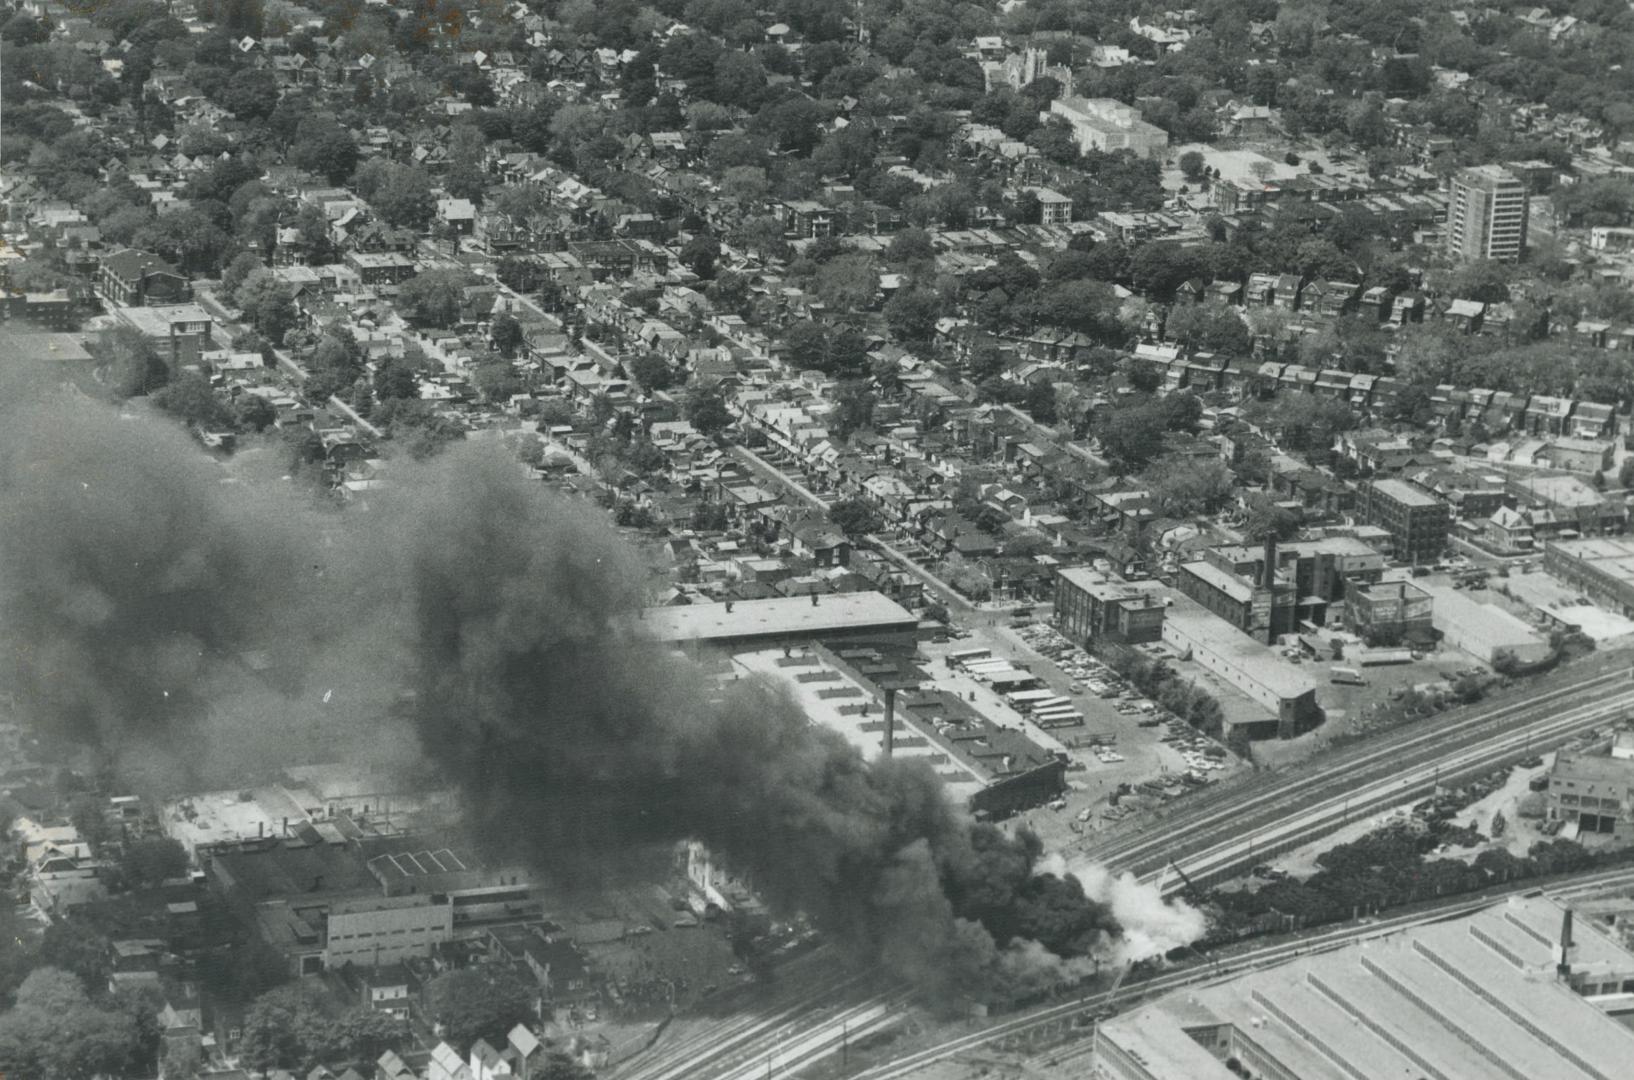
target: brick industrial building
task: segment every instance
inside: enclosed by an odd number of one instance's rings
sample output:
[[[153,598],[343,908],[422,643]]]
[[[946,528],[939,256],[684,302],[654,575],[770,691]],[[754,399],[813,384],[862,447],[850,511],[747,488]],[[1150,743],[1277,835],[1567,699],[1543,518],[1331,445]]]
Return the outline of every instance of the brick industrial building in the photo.
[[[1161,640],[1164,608],[1163,600],[1148,590],[1109,579],[1104,575],[1085,566],[1059,570],[1056,577],[1054,612],[1057,628],[1069,639],[1080,644],[1096,641],[1106,641],[1121,644],[1136,644]]]
[[[1364,484],[1361,489],[1358,507],[1362,520],[1387,530],[1392,540],[1394,557],[1398,560],[1415,564],[1433,562],[1441,557],[1447,545],[1451,524],[1450,508],[1446,503],[1404,481],[1393,479],[1377,479]]]
[[[1263,547],[1225,545],[1204,551],[1202,558],[1182,565],[1175,584],[1178,590],[1239,630],[1262,642],[1273,642],[1278,635],[1298,632],[1305,626],[1327,626],[1355,588],[1380,580],[1386,561],[1378,551],[1354,537],[1340,536],[1279,544],[1270,539]],[[1275,571],[1267,576],[1267,566]]]
[[[1584,539],[1551,541],[1545,546],[1543,564],[1545,571],[1569,586],[1580,591],[1595,604],[1634,618],[1634,539],[1615,537],[1597,537]]]

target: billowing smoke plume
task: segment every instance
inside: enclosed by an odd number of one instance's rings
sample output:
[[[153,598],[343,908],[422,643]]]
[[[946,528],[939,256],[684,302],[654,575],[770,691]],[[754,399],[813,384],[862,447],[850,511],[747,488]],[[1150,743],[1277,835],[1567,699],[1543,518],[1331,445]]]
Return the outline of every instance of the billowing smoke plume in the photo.
[[[1118,961],[1139,961],[1161,956],[1200,939],[1207,930],[1206,918],[1202,912],[1182,902],[1165,900],[1157,884],[1139,882],[1131,873],[1113,874],[1100,864],[1068,861],[1051,855],[1040,864],[1043,871],[1076,879],[1088,897],[1109,907],[1122,929],[1114,951]]]
[[[1063,956],[1101,950],[1117,928],[1107,905],[1087,899],[1073,878],[1037,873],[1038,844],[969,822],[951,810],[936,777],[925,767],[886,760],[870,766],[838,737],[810,724],[791,700],[757,683],[709,683],[695,664],[668,656],[642,635],[639,614],[646,577],[599,515],[524,490],[514,468],[469,452],[452,456],[415,507],[405,581],[411,582],[420,683],[417,710],[423,745],[465,792],[477,833],[521,845],[541,864],[570,875],[596,874],[613,854],[645,852],[666,842],[697,838],[748,875],[776,908],[802,910],[839,937],[930,983],[969,988],[1006,976],[1050,973],[1021,942],[1039,941]]]
[[[718,683],[643,636],[639,617],[647,571],[596,512],[543,494],[493,452],[461,447],[364,509],[329,515],[225,478],[182,437],[146,420],[119,420],[78,403],[12,418],[0,435],[0,623],[24,704],[44,725],[117,754],[169,755],[192,765],[256,754],[310,755],[313,743],[347,754],[410,743],[461,792],[469,832],[498,855],[526,858],[566,887],[632,872],[679,840],[697,839],[750,878],[777,911],[803,911],[838,940],[948,997],[1052,980],[1081,969],[1084,958],[1154,950],[1171,937],[1121,938],[1120,923],[1154,926],[1153,912],[1117,885],[1041,862],[1037,840],[974,824],[952,809],[929,769],[895,760],[868,765],[840,739],[808,723],[792,700],[759,683]],[[379,738],[388,700],[412,688],[414,740]]]
[[[349,545],[324,541],[335,521],[298,498],[269,496],[264,486],[239,484],[170,423],[117,414],[92,402],[58,394],[20,393],[10,371],[0,394],[0,669],[21,713],[43,736],[88,745],[156,784],[178,788],[208,782],[233,783],[247,771],[289,762],[293,754],[346,753],[358,746],[386,745],[365,728],[400,680],[401,646],[381,639],[377,589],[347,563],[368,567]]]

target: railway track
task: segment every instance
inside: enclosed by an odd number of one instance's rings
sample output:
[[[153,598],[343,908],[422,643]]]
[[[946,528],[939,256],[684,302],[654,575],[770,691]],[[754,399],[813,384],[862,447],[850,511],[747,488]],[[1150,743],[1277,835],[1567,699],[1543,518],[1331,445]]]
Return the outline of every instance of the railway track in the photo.
[[[1356,786],[1347,785],[1338,793],[1300,803],[1297,814],[1283,814],[1254,829],[1203,845],[1195,835],[1187,834],[1185,871],[1195,884],[1206,884],[1238,873],[1255,863],[1319,839],[1363,816],[1396,809],[1431,795],[1439,785],[1461,783],[1539,749],[1549,749],[1585,732],[1624,718],[1634,706],[1634,694],[1630,696],[1564,710],[1549,719],[1535,722],[1525,730],[1512,730],[1490,737],[1467,748],[1414,765],[1401,767],[1375,780]],[[1146,861],[1136,869],[1146,881],[1162,876],[1169,857],[1161,854]],[[1177,880],[1164,883],[1165,894],[1179,891],[1184,883]],[[1221,834],[1218,827],[1206,831],[1208,839]]]
[[[1067,1032],[1063,1045],[1052,1050],[1049,1057],[1074,1059],[1088,1056],[1084,1044],[1093,1038],[1093,1022],[1115,1004],[1120,1007],[1187,986],[1205,984],[1270,967],[1304,955],[1336,950],[1358,942],[1380,938],[1421,925],[1463,917],[1510,897],[1538,893],[1564,899],[1620,888],[1634,889],[1634,868],[1621,868],[1577,876],[1550,887],[1526,884],[1447,902],[1436,907],[1364,924],[1352,924],[1292,940],[1277,943],[1243,953],[1125,983],[1114,1001],[1106,990],[1043,1007],[853,1074],[853,1080],[905,1080],[920,1070],[988,1046],[1021,1040],[1054,1026]],[[1071,1033],[1076,1029],[1082,1035],[1075,1039]]]
[[[807,983],[794,983],[806,969],[786,973],[778,985],[789,988],[775,993],[758,1008],[748,1008],[722,1017],[718,1022],[700,1025],[673,1037],[662,1038],[648,1049],[606,1070],[610,1080],[691,1080],[702,1069],[713,1075],[725,1075],[746,1060],[763,1061],[769,1049],[787,1042],[798,1045],[837,1017],[837,1031],[846,1032],[851,1018],[850,1011],[899,993],[893,985],[880,989],[878,974],[819,970]],[[722,1000],[717,1007],[733,1004]]]
[[[1562,714],[1581,715],[1582,707],[1607,705],[1597,724],[1634,712],[1634,685],[1622,667],[1476,712],[1453,713],[1436,723],[1400,730],[1337,752],[1303,768],[1268,774],[1246,784],[1190,796],[1166,812],[1142,823],[1145,827],[1105,839],[1088,838],[1076,848],[1113,869],[1149,874],[1171,858],[1183,858],[1334,797],[1341,798],[1390,776],[1502,740],[1519,758],[1532,750],[1550,749],[1552,740],[1564,741],[1594,724],[1575,727],[1558,723]],[[1512,746],[1507,736],[1518,733],[1519,741]]]

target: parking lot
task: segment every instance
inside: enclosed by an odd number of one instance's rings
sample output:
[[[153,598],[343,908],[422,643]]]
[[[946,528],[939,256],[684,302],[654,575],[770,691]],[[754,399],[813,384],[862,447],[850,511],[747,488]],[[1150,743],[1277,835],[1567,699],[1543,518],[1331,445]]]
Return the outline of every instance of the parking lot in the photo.
[[[1019,815],[1052,848],[1067,846],[1087,833],[1109,828],[1128,817],[1217,781],[1238,767],[1229,751],[1140,696],[1114,673],[1043,623],[1031,625],[975,627],[962,637],[923,645],[939,685],[964,697],[996,722],[1023,730],[1038,743],[1068,754],[1070,791],[1060,802]],[[985,648],[993,657],[1024,667],[1057,696],[1069,698],[1084,722],[1072,726],[1043,728],[976,677],[946,662],[949,654]]]

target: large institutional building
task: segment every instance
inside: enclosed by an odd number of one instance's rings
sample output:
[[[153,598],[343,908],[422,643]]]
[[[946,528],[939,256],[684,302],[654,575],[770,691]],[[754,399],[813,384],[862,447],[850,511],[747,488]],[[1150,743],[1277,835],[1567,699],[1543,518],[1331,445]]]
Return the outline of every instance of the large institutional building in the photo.
[[[1634,954],[1585,920],[1567,921],[1565,909],[1546,897],[1515,898],[1463,920],[1428,925],[1196,990],[1185,990],[1103,1024],[1097,1032],[1093,1076],[1107,1080],[1225,1080],[1246,1076],[1277,1080],[1619,1080],[1632,1074],[1634,1033],[1618,1018],[1634,1007]]]
[[[1514,263],[1520,259],[1526,243],[1529,203],[1527,185],[1507,170],[1495,164],[1463,169],[1452,177],[1445,236],[1448,256],[1460,262],[1488,259]]]
[[[1051,101],[1049,113],[1066,119],[1081,151],[1112,152],[1127,149],[1138,157],[1147,158],[1159,153],[1168,145],[1168,132],[1143,119],[1138,109],[1113,99],[1091,99],[1068,97]]]

